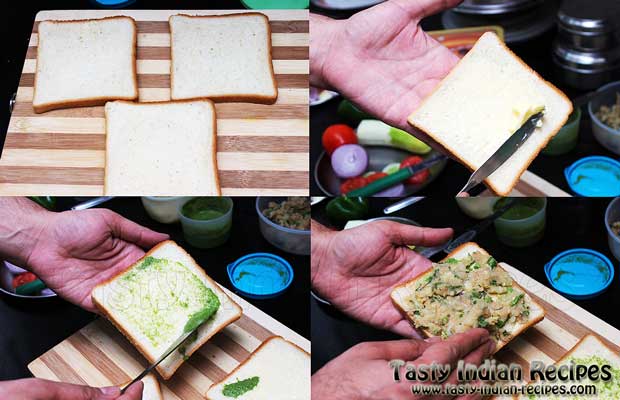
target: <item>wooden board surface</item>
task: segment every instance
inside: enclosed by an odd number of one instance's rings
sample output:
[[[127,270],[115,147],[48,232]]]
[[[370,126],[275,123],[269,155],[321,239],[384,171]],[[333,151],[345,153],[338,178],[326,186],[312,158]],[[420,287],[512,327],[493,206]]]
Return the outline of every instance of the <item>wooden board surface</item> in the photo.
[[[582,308],[513,267],[504,263],[500,263],[510,274],[528,293],[533,299],[543,306],[547,313],[543,320],[514,339],[494,356],[503,363],[519,363],[523,368],[524,377],[528,377],[530,361],[538,360],[551,365],[566,353],[584,336],[589,333],[597,334],[613,351],[620,352],[620,331]]]
[[[165,400],[202,400],[210,386],[222,379],[240,363],[267,338],[274,335],[279,335],[310,352],[310,342],[238,296],[223,288],[243,309],[243,317],[217,334],[198,350],[181,366],[170,380],[164,381],[155,373],[160,383]],[[85,327],[30,363],[28,367],[34,376],[52,380],[99,387],[124,384],[140,373],[148,364],[146,360],[116,328],[104,319],[99,319]]]
[[[199,15],[235,13],[244,10],[122,10],[116,11],[70,10],[66,11],[43,11],[37,14],[26,57],[0,163],[0,195],[101,195],[103,191],[105,144],[105,123],[103,106],[58,110],[36,115],[32,108],[33,87],[38,38],[37,32],[38,20],[99,18],[112,15],[129,15],[137,21],[138,34],[137,66],[140,101],[170,100],[170,40],[168,16],[180,13]],[[273,105],[234,103],[216,105],[218,124],[217,157],[223,195],[308,195],[309,141],[308,77],[309,71],[309,26],[307,10],[266,10],[272,30],[273,62],[279,93],[277,102]]]

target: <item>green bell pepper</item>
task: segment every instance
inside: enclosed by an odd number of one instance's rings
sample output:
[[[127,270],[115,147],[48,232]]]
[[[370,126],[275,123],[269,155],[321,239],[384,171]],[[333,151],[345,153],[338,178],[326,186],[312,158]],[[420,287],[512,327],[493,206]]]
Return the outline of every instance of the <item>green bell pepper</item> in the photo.
[[[55,197],[47,196],[31,196],[33,197],[29,197],[29,199],[35,202],[48,210],[52,211],[55,209],[56,205],[56,199]]]
[[[369,202],[367,198],[359,197],[353,197],[341,196],[330,200],[326,207],[326,212],[329,219],[335,223],[345,223],[350,220],[362,219],[369,213]]]

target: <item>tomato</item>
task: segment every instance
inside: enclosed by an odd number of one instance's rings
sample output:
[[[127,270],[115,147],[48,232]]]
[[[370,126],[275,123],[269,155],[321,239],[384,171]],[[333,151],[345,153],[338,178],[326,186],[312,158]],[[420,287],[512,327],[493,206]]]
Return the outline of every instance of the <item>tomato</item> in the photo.
[[[387,173],[381,172],[376,172],[370,175],[365,178],[368,184],[384,177],[388,175]]]
[[[363,176],[357,176],[359,177],[350,178],[346,180],[341,184],[340,189],[341,194],[345,194],[353,190],[366,186],[368,182],[367,183],[367,178],[361,177]]]
[[[15,276],[12,282],[13,289],[14,288],[16,288],[20,286],[33,281],[37,279],[36,275],[30,272],[24,272]]]
[[[425,182],[430,176],[430,172],[428,169],[424,169],[406,180],[405,182],[409,184],[421,184]],[[414,166],[423,162],[423,158],[419,156],[410,156],[405,159],[401,162],[400,167],[403,168],[410,166]]]
[[[322,142],[323,146],[329,155],[331,155],[335,149],[342,145],[347,144],[357,144],[358,142],[357,137],[355,132],[352,128],[347,125],[343,124],[336,124],[328,127],[323,133],[322,138]]]

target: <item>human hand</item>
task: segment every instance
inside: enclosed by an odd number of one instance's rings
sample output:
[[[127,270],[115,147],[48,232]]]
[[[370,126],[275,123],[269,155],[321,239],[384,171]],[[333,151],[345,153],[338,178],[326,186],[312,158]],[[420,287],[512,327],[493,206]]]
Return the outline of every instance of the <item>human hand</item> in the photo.
[[[76,385],[51,381],[37,378],[28,378],[17,380],[0,382],[0,399],[25,400],[142,400],[143,382],[137,382],[128,388],[122,396],[118,387],[95,388],[87,386]]]
[[[415,331],[393,304],[390,297],[391,290],[397,285],[413,278],[430,268],[431,262],[408,248],[407,245],[426,246],[435,246],[445,242],[452,236],[452,228],[440,229],[424,228],[388,221],[371,222],[356,228],[337,232],[329,230],[312,220],[311,260],[312,272],[312,286],[323,297],[343,312],[355,318],[380,329],[386,329],[407,337],[417,336]]]
[[[310,60],[311,83],[316,86],[334,89],[365,111],[375,116],[390,125],[412,132],[423,140],[430,140],[427,136],[413,129],[407,122],[407,117],[450,71],[458,61],[458,57],[422,30],[419,24],[421,19],[458,4],[461,0],[390,0],[360,12],[345,20],[333,20],[315,15],[311,16]]]
[[[389,363],[393,360],[402,360],[411,365],[450,364],[452,372],[444,383],[458,384],[455,368],[459,360],[463,359],[465,363],[479,365],[492,354],[496,345],[486,330],[477,328],[463,333],[454,335],[445,340],[433,338],[426,341],[415,339],[379,342],[369,342],[356,345],[328,363],[312,376],[312,400],[395,400],[399,399],[416,400],[449,399],[445,396],[413,395],[409,384],[405,382],[395,382]],[[471,400],[481,398],[477,395],[457,397],[461,400]]]
[[[61,297],[89,311],[96,312],[90,294],[94,286],[112,277],[126,268],[145,254],[144,250],[168,238],[167,235],[152,231],[124,218],[109,210],[97,209],[56,213],[47,211],[27,199],[21,198],[2,198],[0,202],[0,255],[16,264],[30,269]]]

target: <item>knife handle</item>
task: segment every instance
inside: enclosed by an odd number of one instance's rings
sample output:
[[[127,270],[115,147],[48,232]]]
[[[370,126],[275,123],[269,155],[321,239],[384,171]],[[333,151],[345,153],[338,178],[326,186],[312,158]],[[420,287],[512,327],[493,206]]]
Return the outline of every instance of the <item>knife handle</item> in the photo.
[[[346,194],[349,197],[364,197],[371,196],[383,190],[393,186],[407,179],[413,175],[411,168],[404,168],[394,173],[370,183],[362,188],[356,189]]]

